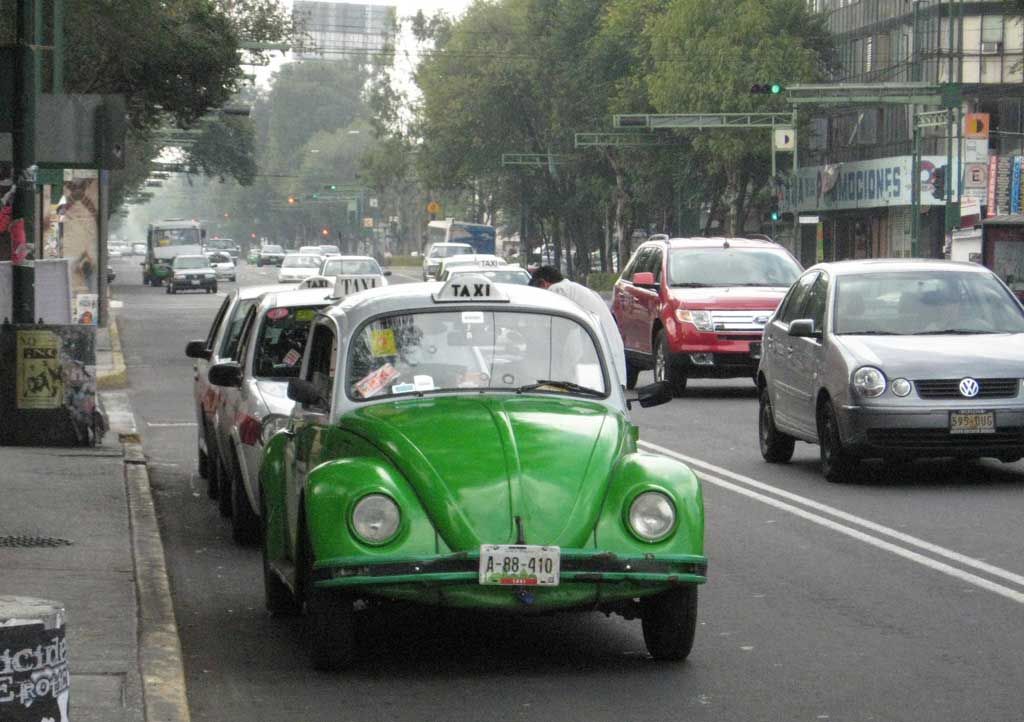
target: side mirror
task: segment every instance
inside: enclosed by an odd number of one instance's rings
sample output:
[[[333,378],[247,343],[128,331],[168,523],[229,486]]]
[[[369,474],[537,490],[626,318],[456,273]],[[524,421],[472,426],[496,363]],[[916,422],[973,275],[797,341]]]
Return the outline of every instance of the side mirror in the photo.
[[[668,381],[660,381],[641,387],[637,389],[637,400],[643,408],[661,405],[672,401],[673,397],[672,387]]]
[[[208,378],[211,384],[226,387],[240,387],[242,382],[242,374],[240,364],[233,362],[217,363],[211,367],[208,372]]]
[[[820,337],[821,333],[815,329],[815,325],[813,319],[797,319],[790,323],[788,332],[790,336],[812,338]]]
[[[204,340],[193,340],[187,343],[185,353],[187,357],[195,359],[208,360],[212,357],[212,351],[206,347],[206,344]]]
[[[319,391],[313,383],[304,379],[290,379],[287,388],[287,394],[288,398],[301,404],[308,405],[316,405],[322,403],[322,397]]]
[[[640,272],[633,274],[632,281],[635,286],[652,287],[656,285],[654,278],[654,274],[650,272]]]
[[[383,273],[384,276],[390,276],[392,275],[392,271],[388,270],[384,270]]]

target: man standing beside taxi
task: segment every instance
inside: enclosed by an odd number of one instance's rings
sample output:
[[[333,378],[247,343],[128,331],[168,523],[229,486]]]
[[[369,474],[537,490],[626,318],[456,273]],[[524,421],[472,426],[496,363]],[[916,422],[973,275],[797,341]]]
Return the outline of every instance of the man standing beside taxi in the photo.
[[[580,284],[564,278],[556,267],[549,265],[539,267],[534,275],[536,285],[569,298],[584,310],[597,317],[608,340],[610,350],[615,361],[616,370],[621,384],[626,384],[626,371],[624,347],[617,325],[606,303],[598,293]]]

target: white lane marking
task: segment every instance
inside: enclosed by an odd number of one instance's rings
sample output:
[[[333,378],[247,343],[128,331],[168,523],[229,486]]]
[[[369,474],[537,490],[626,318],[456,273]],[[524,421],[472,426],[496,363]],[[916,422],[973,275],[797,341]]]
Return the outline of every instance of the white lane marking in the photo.
[[[1024,605],[1024,593],[1018,591],[936,560],[828,518],[707,473],[700,473],[701,480],[762,502],[891,553],[1010,599]],[[814,508],[820,508],[836,516],[899,539],[965,564],[1017,583],[1024,583],[1024,577],[904,534],[834,508],[723,469],[728,475],[756,487]],[[648,442],[640,442],[641,446],[673,458],[698,466],[720,469],[712,465]]]
[[[147,422],[147,426],[155,428],[192,427],[197,426],[197,422]]]

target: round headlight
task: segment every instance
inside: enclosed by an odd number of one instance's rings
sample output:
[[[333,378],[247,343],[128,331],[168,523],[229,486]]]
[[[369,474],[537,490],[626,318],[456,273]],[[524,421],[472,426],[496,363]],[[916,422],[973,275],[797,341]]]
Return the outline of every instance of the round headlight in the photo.
[[[863,396],[870,398],[878,397],[886,390],[886,379],[882,371],[874,367],[866,366],[856,370],[853,375],[853,385],[858,392]]]
[[[352,526],[355,533],[363,540],[371,544],[382,544],[393,538],[399,529],[400,513],[398,506],[390,497],[382,494],[369,494],[361,499],[355,506],[352,516]]]
[[[633,532],[643,540],[654,542],[665,538],[672,530],[675,524],[675,509],[670,499],[664,493],[653,491],[642,493],[635,498],[630,507],[628,519]]]
[[[911,383],[909,380],[902,378],[892,380],[891,385],[891,389],[896,396],[903,397],[908,396],[912,389]]]

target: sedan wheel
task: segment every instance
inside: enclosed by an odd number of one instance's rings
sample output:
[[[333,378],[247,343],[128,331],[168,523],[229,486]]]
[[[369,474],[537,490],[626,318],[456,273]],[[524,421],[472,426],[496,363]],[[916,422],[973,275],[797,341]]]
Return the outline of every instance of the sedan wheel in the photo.
[[[267,521],[268,517],[265,504],[261,495],[260,530],[261,550],[266,609],[273,616],[277,617],[296,616],[302,612],[302,604],[283,581],[271,568],[267,547]]]
[[[835,413],[830,401],[824,401],[819,411],[819,443],[822,472],[828,482],[838,483],[848,481],[856,467],[858,460],[843,448]]]
[[[640,372],[640,368],[633,364],[627,356],[625,363],[626,371],[626,388],[629,390],[633,390],[636,386]]]
[[[682,661],[689,655],[694,641],[697,619],[698,594],[696,585],[685,585],[641,599],[641,612],[643,635],[648,651],[654,659],[668,661]]]
[[[338,671],[352,665],[355,649],[354,601],[348,594],[336,589],[322,589],[312,585],[312,569],[313,555],[307,539],[303,544],[306,551],[304,556],[308,571],[305,579],[310,580],[306,600],[307,624],[312,663],[315,669],[322,671]]]
[[[795,438],[779,431],[775,425],[773,411],[768,390],[766,388],[761,391],[759,408],[758,425],[760,450],[764,459],[771,463],[784,463],[789,461],[793,456],[795,445]]]
[[[256,544],[259,538],[259,519],[253,509],[246,491],[240,467],[236,459],[234,462],[234,472],[232,476],[231,506],[232,536],[235,542],[243,546],[251,546]]]
[[[231,517],[232,509],[232,492],[234,484],[233,477],[233,472],[225,466],[218,453],[216,456],[215,461],[218,471],[219,490],[218,501],[218,509],[221,516],[227,518]]]
[[[655,382],[668,381],[673,390],[673,394],[678,397],[684,394],[687,384],[687,376],[672,359],[668,344],[667,337],[664,330],[658,332],[655,342],[654,377]]]

